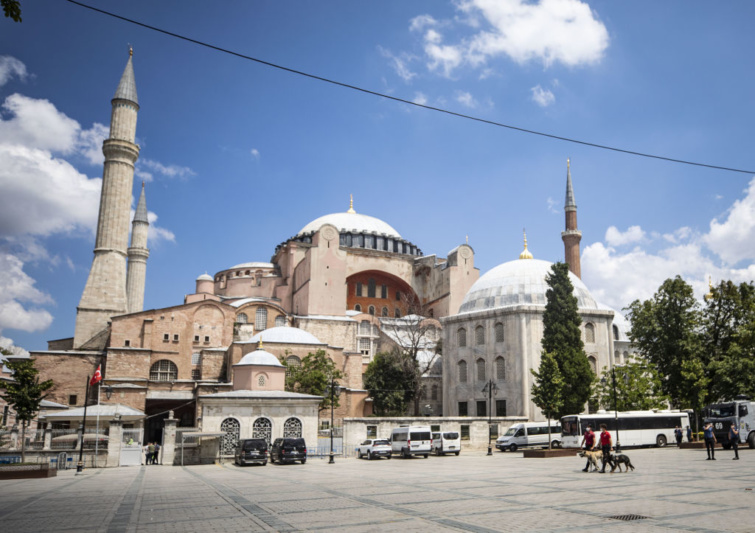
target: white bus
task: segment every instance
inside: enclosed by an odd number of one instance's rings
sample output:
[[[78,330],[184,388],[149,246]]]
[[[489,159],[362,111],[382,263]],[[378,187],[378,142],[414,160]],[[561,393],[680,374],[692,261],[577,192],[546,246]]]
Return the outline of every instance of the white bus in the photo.
[[[677,411],[636,411],[618,412],[618,420],[612,412],[600,411],[595,414],[585,414],[565,416],[561,418],[562,434],[562,446],[566,448],[579,448],[584,433],[590,424],[597,436],[600,431],[600,425],[605,424],[612,435],[614,445],[619,442],[622,447],[633,446],[654,446],[664,447],[668,442],[675,443],[674,429],[677,425],[684,430],[689,424],[689,416],[687,412]],[[617,420],[618,422],[618,436],[617,433]]]

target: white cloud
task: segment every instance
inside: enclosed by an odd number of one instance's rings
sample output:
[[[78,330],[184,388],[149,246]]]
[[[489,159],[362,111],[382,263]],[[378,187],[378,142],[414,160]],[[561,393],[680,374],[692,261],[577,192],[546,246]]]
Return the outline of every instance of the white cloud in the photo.
[[[250,150],[251,155],[256,159],[259,159],[260,157],[260,153],[258,149],[254,148]]]
[[[424,15],[420,15],[411,19],[410,24],[410,31],[422,31],[426,27],[431,26],[435,26],[439,23],[430,15],[426,14]]]
[[[421,105],[427,105],[428,103],[428,99],[426,95],[420,92],[416,92],[414,97],[413,102],[418,104]]]
[[[608,245],[614,247],[638,242],[644,239],[645,233],[640,226],[632,226],[628,228],[626,232],[622,233],[614,226],[610,226],[607,230],[605,236],[605,240]]]
[[[167,229],[159,227],[156,223],[158,216],[152,212],[148,212],[148,220],[150,224],[148,231],[148,241],[151,246],[158,245],[162,241],[176,242],[174,233]]]
[[[442,45],[442,35],[433,29],[429,29],[425,34],[425,43],[424,50],[430,60],[427,65],[430,70],[441,70],[444,76],[449,77],[454,69],[461,65],[463,58],[463,49],[458,46]]]
[[[719,255],[727,264],[734,265],[744,260],[755,260],[755,178],[753,178],[745,192],[745,197],[736,201],[728,211],[724,220],[713,219],[710,224],[710,230],[704,239],[709,248]]]
[[[403,52],[397,56],[385,48],[378,46],[378,49],[383,57],[389,58],[389,63],[398,76],[406,82],[409,83],[417,74],[410,69],[409,64],[417,58],[404,52]]]
[[[14,76],[18,77],[22,81],[26,79],[27,75],[27,71],[25,65],[19,60],[10,56],[0,56],[0,87],[6,84]]]
[[[478,104],[472,95],[468,92],[461,91],[457,91],[456,100],[460,103],[466,107],[471,108],[476,108]]]
[[[146,172],[140,167],[145,167],[153,172],[168,178],[175,178],[184,180],[196,175],[194,171],[187,167],[175,165],[165,165],[156,161],[148,159],[140,159],[137,163],[140,172]],[[153,174],[147,171],[146,173],[151,175]]]
[[[14,355],[22,356],[27,357],[30,355],[28,351],[22,348],[15,345],[13,340],[7,337],[0,336],[0,347],[10,352]]]
[[[14,94],[7,97],[2,107],[6,112],[14,116],[9,120],[0,120],[0,143],[28,146],[32,146],[39,149],[66,154],[71,153],[77,145],[80,126],[77,122],[58,111],[52,103],[46,100],[34,99],[18,94]]]
[[[532,96],[532,100],[540,106],[543,107],[547,107],[555,102],[555,96],[550,90],[544,89],[539,85],[531,88]]]
[[[109,128],[103,124],[95,123],[91,129],[81,131],[79,136],[77,149],[88,161],[92,165],[100,167],[104,164],[104,155],[102,149],[103,143],[109,134]]]
[[[547,204],[547,208],[549,212],[559,214],[563,211],[561,211],[560,202],[556,200],[549,196],[546,200]]]
[[[52,315],[47,311],[36,307],[37,305],[53,303],[50,296],[34,287],[35,281],[23,271],[24,263],[16,256],[0,251],[0,270],[3,274],[0,278],[0,332],[4,329],[17,329],[30,332],[44,330],[52,323]],[[31,304],[30,308],[24,307],[23,302]]]

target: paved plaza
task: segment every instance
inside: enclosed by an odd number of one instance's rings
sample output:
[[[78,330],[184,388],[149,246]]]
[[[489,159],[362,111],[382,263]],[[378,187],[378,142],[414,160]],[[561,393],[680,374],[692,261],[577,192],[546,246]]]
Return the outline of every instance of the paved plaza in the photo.
[[[732,451],[717,451],[717,461],[706,461],[704,450],[662,449],[627,450],[637,470],[626,474],[582,473],[584,461],[576,456],[548,459],[524,459],[520,453],[496,453],[490,458],[482,451],[463,452],[458,456],[368,461],[341,457],[332,465],[323,459],[312,458],[305,464],[237,467],[232,464],[184,467],[149,466],[108,469],[88,469],[81,475],[64,470],[55,478],[5,481],[0,486],[0,524],[5,532],[91,531],[120,532],[375,531],[480,531],[649,531],[755,531],[755,450],[740,450],[741,461],[732,461]]]

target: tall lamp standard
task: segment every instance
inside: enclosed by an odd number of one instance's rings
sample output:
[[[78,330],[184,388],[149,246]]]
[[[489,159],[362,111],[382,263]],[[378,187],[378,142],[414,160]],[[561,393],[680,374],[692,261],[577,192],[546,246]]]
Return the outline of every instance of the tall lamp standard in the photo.
[[[616,385],[616,379],[615,372],[616,364],[612,368],[613,393],[614,399],[615,420],[616,428],[616,443],[615,450],[617,453],[621,453],[620,444],[619,428],[618,415],[617,392]]]
[[[497,395],[498,389],[496,384],[491,378],[482,390],[482,392],[488,394],[488,401],[489,421],[488,430],[489,428],[488,450],[487,455],[492,455],[491,439],[492,437],[492,396]]]
[[[341,387],[336,385],[333,376],[331,376],[331,381],[329,387],[329,392],[331,404],[331,413],[330,436],[330,455],[328,464],[334,464],[334,446],[333,442],[334,424],[334,404],[335,398],[340,397]]]

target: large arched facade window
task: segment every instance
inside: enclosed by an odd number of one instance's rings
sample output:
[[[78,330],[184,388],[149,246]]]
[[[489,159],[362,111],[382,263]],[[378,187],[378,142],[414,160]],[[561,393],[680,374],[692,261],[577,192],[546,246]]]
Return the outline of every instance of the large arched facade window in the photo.
[[[485,363],[484,359],[481,358],[476,360],[476,367],[477,381],[486,381],[486,374]]]
[[[301,360],[298,356],[294,355],[289,355],[286,359],[286,376],[289,377],[292,375],[296,368],[301,367]]]
[[[171,360],[160,360],[153,364],[150,370],[150,381],[162,381],[164,382],[173,381],[177,380],[177,372],[178,374],[177,366]]]
[[[500,356],[496,358],[495,362],[496,376],[496,380],[500,381],[504,381],[506,378],[505,366],[505,362],[504,358]]]
[[[248,316],[244,313],[239,313],[236,318],[236,322],[242,324],[247,324],[248,322]]]
[[[221,455],[233,455],[235,452],[235,448],[238,444],[240,433],[240,422],[234,418],[226,418],[221,424],[221,430],[224,434],[221,438],[220,448]]]
[[[259,307],[256,312],[255,321],[255,331],[261,331],[267,328],[267,309],[263,307]]]
[[[302,438],[302,422],[297,418],[291,417],[286,420],[284,424],[283,438]]]
[[[480,325],[476,327],[475,332],[475,344],[479,346],[480,345],[484,345],[485,341],[485,332],[484,327]]]
[[[467,381],[467,365],[466,361],[461,360],[458,364],[458,378],[460,383],[466,383]]]
[[[459,347],[466,347],[466,330],[463,328],[459,328],[457,331],[457,343]]]
[[[258,417],[253,423],[252,439],[253,438],[265,439],[268,445],[270,445],[272,433],[272,422],[268,418],[262,417]]]
[[[593,324],[588,322],[585,326],[585,342],[588,343],[595,343],[595,328]]]
[[[597,365],[597,361],[595,357],[593,356],[588,356],[588,361],[591,369],[596,375],[598,374]]]

